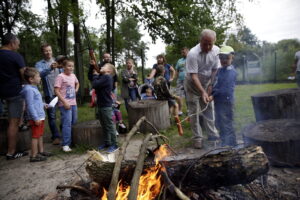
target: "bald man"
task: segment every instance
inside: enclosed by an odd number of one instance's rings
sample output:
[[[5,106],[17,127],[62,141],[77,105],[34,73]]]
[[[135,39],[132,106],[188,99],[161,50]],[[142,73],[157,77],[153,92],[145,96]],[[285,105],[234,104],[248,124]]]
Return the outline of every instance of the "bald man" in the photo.
[[[187,56],[186,63],[186,75],[185,79],[184,86],[186,93],[186,98],[187,104],[189,111],[191,127],[193,135],[194,148],[201,149],[203,144],[203,136],[202,129],[200,125],[199,114],[203,116],[203,124],[207,131],[208,136],[208,140],[218,140],[219,136],[217,130],[215,126],[214,107],[212,102],[210,102],[209,96],[212,89],[212,85],[211,85],[216,74],[217,68],[220,67],[219,57],[218,59],[219,48],[213,44],[216,42],[216,34],[214,30],[206,29],[201,32],[200,39],[200,43],[198,44],[190,50]],[[200,111],[205,110],[202,112]]]

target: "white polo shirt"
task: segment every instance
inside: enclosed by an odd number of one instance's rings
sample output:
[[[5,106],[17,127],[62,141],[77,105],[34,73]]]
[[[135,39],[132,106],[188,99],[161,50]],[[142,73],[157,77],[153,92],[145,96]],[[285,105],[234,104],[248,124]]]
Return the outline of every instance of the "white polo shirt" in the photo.
[[[187,56],[186,63],[186,79],[188,76],[189,78],[191,73],[197,73],[201,76],[210,77],[212,72],[212,69],[216,69],[221,66],[220,63],[218,55],[219,53],[219,47],[218,47],[214,45],[212,49],[212,50],[207,53],[202,52],[201,49],[200,44],[198,44],[190,50]]]

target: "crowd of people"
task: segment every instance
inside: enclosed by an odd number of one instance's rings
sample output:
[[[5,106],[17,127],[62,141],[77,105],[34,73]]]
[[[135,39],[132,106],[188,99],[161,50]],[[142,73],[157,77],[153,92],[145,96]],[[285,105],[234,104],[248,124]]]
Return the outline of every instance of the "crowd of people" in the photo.
[[[190,123],[194,148],[203,148],[203,137],[202,124],[206,131],[210,141],[220,141],[222,146],[228,145],[233,147],[237,144],[233,126],[234,89],[237,75],[232,63],[234,56],[234,49],[229,46],[218,47],[214,45],[216,38],[216,33],[212,30],[206,29],[201,32],[198,44],[189,50],[185,47],[181,49],[181,57],[174,67],[168,64],[164,55],[157,55],[157,63],[153,65],[151,72],[141,86],[138,85],[138,74],[133,59],[127,59],[125,68],[120,72],[121,96],[125,103],[126,109],[128,113],[129,102],[135,101],[139,99],[144,100],[154,99],[167,101],[172,115],[178,125],[181,125],[179,116],[183,114],[184,99],[186,99],[187,113]],[[61,145],[63,152],[71,152],[72,125],[77,121],[77,111],[76,94],[79,88],[79,82],[74,74],[74,62],[64,56],[53,57],[51,45],[45,44],[41,45],[42,60],[38,61],[34,67],[26,67],[23,57],[15,51],[19,48],[20,40],[14,35],[8,32],[4,37],[0,51],[0,98],[5,101],[8,112],[9,125],[7,130],[8,148],[6,156],[7,160],[12,160],[27,155],[27,152],[17,152],[16,147],[18,126],[24,113],[24,105],[32,132],[32,141],[30,157],[31,162],[45,161],[52,153],[44,151],[43,143],[44,123],[46,110],[53,145]],[[97,117],[100,121],[104,136],[104,143],[97,148],[100,150],[105,150],[110,153],[118,150],[117,135],[117,125],[126,130],[119,107],[121,103],[117,100],[118,74],[113,64],[109,53],[104,53],[102,62],[98,64],[91,60],[88,76],[94,91],[97,111]],[[56,108],[60,109],[61,117],[61,125],[60,130],[56,124]],[[170,90],[171,82],[177,78],[175,94]],[[41,80],[43,88],[43,99],[38,87]],[[51,105],[55,98],[59,98],[57,106]],[[199,116],[203,118],[201,125]]]

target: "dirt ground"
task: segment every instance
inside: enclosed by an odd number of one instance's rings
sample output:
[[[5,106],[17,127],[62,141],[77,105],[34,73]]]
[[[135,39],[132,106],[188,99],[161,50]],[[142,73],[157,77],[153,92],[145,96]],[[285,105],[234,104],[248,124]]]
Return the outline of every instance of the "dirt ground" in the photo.
[[[4,156],[0,156],[0,200],[36,200],[41,199],[50,193],[56,192],[56,185],[69,185],[80,178],[77,173],[84,179],[88,179],[88,176],[85,170],[84,164],[88,157],[88,154],[70,154],[60,153],[49,158],[46,162],[30,163],[28,156],[12,161],[6,161]],[[269,185],[276,189],[279,195],[277,199],[300,199],[300,168],[271,168],[269,172],[267,181]],[[208,151],[209,149],[214,148],[212,144],[205,146],[204,150],[199,150],[188,148],[175,150],[179,155],[185,158],[190,157],[197,157]],[[131,141],[129,147],[126,152],[126,159],[133,159],[137,158],[141,142],[141,138],[136,138]],[[54,146],[48,142],[45,142],[45,150],[56,151],[57,153],[58,146]],[[69,196],[69,190],[67,190],[62,194],[65,196]],[[123,137],[119,137],[120,141]]]

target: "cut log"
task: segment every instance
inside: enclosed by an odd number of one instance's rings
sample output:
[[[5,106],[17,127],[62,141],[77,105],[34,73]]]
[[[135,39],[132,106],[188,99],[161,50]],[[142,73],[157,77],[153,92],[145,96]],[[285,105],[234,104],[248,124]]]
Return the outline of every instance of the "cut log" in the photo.
[[[300,136],[299,132],[300,128],[300,124],[299,120],[291,119],[275,119],[273,120],[267,120],[251,124],[246,127],[243,132],[244,140],[245,144],[253,144],[261,146],[268,157],[271,165],[278,166],[300,166]]]
[[[195,159],[188,159],[163,161],[169,176],[173,183],[178,186],[181,183],[183,190],[192,191],[197,191],[201,188],[217,188],[222,186],[226,186],[238,184],[245,184],[268,172],[269,167],[268,160],[261,147],[255,146],[238,149],[233,149],[207,155],[201,158]],[[87,163],[86,169],[92,180],[98,183],[102,187],[106,188],[109,186],[114,166],[115,163],[112,163],[100,161],[92,161],[92,160]],[[130,183],[136,165],[136,161],[123,161],[121,168],[120,177],[123,181]],[[148,162],[144,164],[144,169],[154,166],[154,162]]]
[[[74,126],[73,124],[72,130],[73,134],[72,135],[72,140],[75,146],[77,144],[80,145],[85,145],[93,147],[97,147],[101,144],[103,143],[102,130],[102,128],[99,120],[93,120],[91,121],[87,121],[75,124]]]
[[[271,119],[275,119],[300,118],[300,89],[296,88],[290,88],[292,89],[287,89],[271,91],[270,92],[262,93],[251,96],[255,114],[256,119],[257,123],[259,121]]]
[[[147,120],[151,122],[155,127],[158,130],[162,130],[166,129],[170,127],[170,120],[168,103],[167,101],[149,100],[140,100],[142,101],[138,101],[130,102],[128,108],[128,113],[130,113],[130,115],[128,115],[129,128],[131,129],[142,116],[145,116]],[[154,132],[153,128],[148,124],[147,123],[143,123],[140,128],[139,131],[143,133],[152,132]]]
[[[19,152],[26,151],[30,149],[31,145],[31,131],[29,128],[29,130],[17,132],[17,139],[16,150]],[[8,145],[7,142],[8,142],[7,137],[8,119],[4,117],[1,117],[0,120],[0,154],[6,154],[7,152]]]

